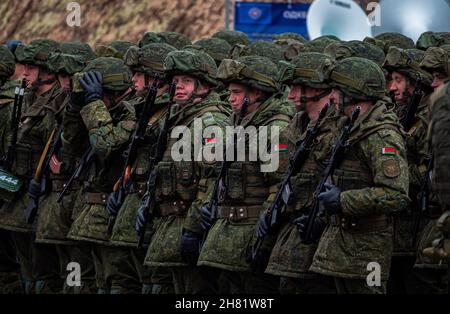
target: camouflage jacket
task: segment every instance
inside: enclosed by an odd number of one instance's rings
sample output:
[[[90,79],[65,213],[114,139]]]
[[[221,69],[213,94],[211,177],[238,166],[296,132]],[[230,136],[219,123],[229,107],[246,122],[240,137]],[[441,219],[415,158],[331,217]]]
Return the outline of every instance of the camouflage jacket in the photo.
[[[114,245],[136,247],[138,240],[138,236],[135,227],[135,221],[137,210],[141,203],[143,195],[146,190],[146,182],[150,171],[149,166],[150,157],[155,153],[155,146],[160,129],[167,113],[167,107],[169,103],[169,94],[164,94],[156,99],[154,112],[148,123],[143,143],[139,148],[133,168],[134,169],[131,175],[133,184],[128,189],[127,194],[117,216],[110,241]],[[144,98],[137,98],[129,102],[132,108],[138,108],[142,106],[144,102]]]
[[[28,196],[26,192],[28,188],[28,181],[33,177],[44,147],[48,140],[50,135],[61,119],[61,113],[66,95],[61,90],[58,84],[55,84],[52,89],[32,100],[29,94],[24,99],[26,109],[22,115],[22,121],[19,129],[17,142],[16,155],[11,172],[15,174],[24,181],[20,193],[14,201],[3,204],[0,215],[0,225],[6,229],[18,231],[30,231],[32,227],[26,224],[23,212],[29,201]]]
[[[342,210],[342,214],[329,217],[327,226],[319,242],[310,270],[321,274],[338,277],[358,279],[365,279],[368,274],[368,263],[375,262],[381,266],[381,280],[387,280],[389,271],[393,245],[392,241],[393,231],[391,215],[398,211],[404,210],[408,205],[408,176],[405,144],[398,125],[396,114],[388,109],[386,103],[379,101],[369,110],[359,117],[350,134],[347,151],[335,171],[332,179],[335,185],[341,189],[340,201]]]
[[[4,156],[10,143],[10,139],[11,131],[10,133],[11,125],[11,115],[12,113],[15,94],[15,88],[20,86],[20,81],[8,80],[0,89],[0,149],[0,156]]]
[[[115,182],[120,176],[123,169],[124,160],[122,154],[126,147],[135,126],[136,117],[132,108],[126,106],[125,102],[121,101],[111,108],[107,108],[103,101],[99,100],[87,104],[78,115],[67,111],[64,116],[63,141],[63,147],[69,145],[72,151],[79,150],[78,156],[91,147],[95,150],[94,158],[84,171],[85,177],[82,188],[75,203],[75,208],[79,208],[80,212],[75,214],[76,218],[71,227],[68,237],[75,240],[82,240],[100,243],[107,243],[109,237],[107,233],[108,217],[105,208],[108,194],[112,192]],[[124,97],[132,98],[132,94],[128,94]]]
[[[318,276],[307,271],[309,270],[317,245],[313,244],[309,245],[302,243],[296,225],[292,224],[292,220],[299,216],[302,213],[307,212],[312,204],[315,189],[320,179],[321,173],[325,165],[326,159],[330,153],[334,142],[345,119],[337,114],[333,106],[327,115],[321,123],[309,154],[305,163],[294,176],[290,180],[292,191],[288,206],[285,209],[286,214],[281,220],[280,230],[267,267],[266,272],[277,276],[300,278],[309,278]],[[310,123],[306,126],[308,120],[305,112],[299,112],[285,131],[288,141],[288,152],[292,156],[297,149],[297,143],[305,138],[305,128],[313,127],[315,123]],[[279,168],[284,172],[289,165]]]
[[[255,225],[261,212],[267,208],[270,191],[276,189],[276,185],[280,179],[280,175],[277,171],[261,172],[262,166],[268,163],[258,154],[257,160],[253,161],[249,158],[250,147],[261,149],[260,144],[268,147],[273,154],[277,154],[281,165],[287,157],[285,153],[287,141],[283,136],[279,136],[279,144],[272,143],[271,133],[277,129],[280,133],[287,126],[294,115],[295,111],[291,103],[280,100],[281,94],[276,94],[260,105],[255,111],[245,116],[241,124],[244,128],[255,127],[256,134],[260,135],[261,127],[267,127],[267,144],[263,141],[257,144],[246,140],[245,161],[236,161],[232,162],[225,177],[226,193],[219,199],[218,218],[211,228],[208,234],[200,254],[198,265],[216,267],[233,271],[251,271],[246,261],[246,254],[255,240]],[[234,121],[237,117],[233,114],[230,120],[230,125],[234,125]]]
[[[197,159],[195,145],[200,145],[203,137],[195,128],[195,124],[201,122],[204,128],[211,126],[224,127],[224,121],[231,111],[228,104],[221,101],[218,94],[212,92],[196,105],[192,103],[182,107],[177,105],[172,111],[169,122],[170,126],[170,138],[162,160],[156,165],[158,175],[156,188],[158,201],[154,213],[155,217],[160,217],[154,234],[149,245],[144,264],[148,266],[185,266],[180,253],[180,239],[187,214],[191,211],[190,207],[198,207],[204,200],[206,196],[207,182],[208,178],[215,175],[210,166],[202,162],[203,159]],[[173,155],[174,151],[178,152],[183,151],[188,159],[174,160]],[[184,140],[185,146],[176,148],[180,138]]]

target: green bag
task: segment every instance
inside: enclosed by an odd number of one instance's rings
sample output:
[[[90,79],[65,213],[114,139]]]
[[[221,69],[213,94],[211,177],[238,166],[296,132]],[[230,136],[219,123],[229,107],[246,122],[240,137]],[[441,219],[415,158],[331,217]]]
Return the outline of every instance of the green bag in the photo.
[[[2,169],[0,169],[0,199],[2,199],[6,201],[11,201],[14,199],[15,195],[20,189],[21,188],[23,183],[21,179],[20,179],[14,175]]]

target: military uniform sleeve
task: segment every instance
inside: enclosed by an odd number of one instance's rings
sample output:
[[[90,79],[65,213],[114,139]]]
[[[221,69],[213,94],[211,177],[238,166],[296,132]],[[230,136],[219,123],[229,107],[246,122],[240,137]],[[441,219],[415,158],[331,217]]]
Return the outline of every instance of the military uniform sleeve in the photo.
[[[361,216],[377,214],[388,214],[406,209],[409,203],[408,192],[408,172],[404,142],[402,137],[397,131],[386,129],[376,132],[358,144],[364,156],[365,161],[371,170],[373,179],[373,186],[356,190],[348,190],[341,193],[341,203],[343,214],[349,216]]]
[[[420,190],[427,168],[427,159],[429,158],[428,153],[427,132],[428,126],[422,121],[419,126],[411,137],[411,138],[407,140],[413,142],[412,147],[406,147],[412,150],[409,154],[414,154],[414,159],[419,162],[412,162],[408,164],[409,171],[410,188],[414,189],[410,192],[417,192]]]
[[[112,118],[105,104],[101,100],[97,100],[84,107],[80,112],[81,117],[88,132],[90,145],[96,150],[96,154],[103,157],[107,157],[110,153],[119,149],[128,141],[135,127],[135,119],[130,113],[116,125],[113,124]]]
[[[65,150],[72,151],[76,152],[77,149],[83,149],[87,140],[87,131],[85,126],[81,117],[78,113],[68,112],[70,111],[65,110],[63,116],[63,128],[61,137],[63,146]],[[82,153],[81,151],[77,153]]]

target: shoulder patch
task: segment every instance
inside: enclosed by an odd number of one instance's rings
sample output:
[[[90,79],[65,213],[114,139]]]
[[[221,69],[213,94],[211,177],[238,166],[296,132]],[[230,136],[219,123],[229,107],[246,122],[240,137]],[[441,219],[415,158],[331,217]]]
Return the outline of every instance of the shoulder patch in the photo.
[[[401,172],[400,167],[399,161],[396,159],[390,159],[382,162],[383,173],[386,177],[391,178],[395,178],[399,176]]]

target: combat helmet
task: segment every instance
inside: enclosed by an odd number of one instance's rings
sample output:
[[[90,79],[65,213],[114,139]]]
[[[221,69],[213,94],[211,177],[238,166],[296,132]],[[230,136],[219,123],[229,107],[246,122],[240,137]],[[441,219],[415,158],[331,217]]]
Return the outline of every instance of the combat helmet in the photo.
[[[424,57],[420,64],[420,68],[428,72],[428,73],[439,72],[450,76],[450,45],[444,45],[440,47],[431,47],[426,50]]]
[[[422,33],[416,43],[416,48],[424,51],[431,47],[439,47],[445,45],[450,44],[450,32],[434,32],[428,31],[430,32],[426,32]]]
[[[241,84],[269,93],[277,93],[280,89],[280,85],[277,80],[277,67],[271,60],[266,57],[256,56],[245,56],[235,60],[233,59],[224,59],[219,67],[217,76],[219,80],[225,83],[233,83],[233,82]]]
[[[135,44],[132,44],[134,43],[127,41],[117,40],[108,44],[100,45],[97,47],[96,52],[97,57],[112,57],[120,59],[122,59],[129,47],[130,47]]]
[[[65,54],[68,54],[78,56],[85,61],[89,61],[96,58],[96,56],[90,45],[86,43],[82,42],[61,42],[60,44],[61,52]]]
[[[184,49],[182,50],[176,50],[168,53],[164,61],[164,71],[168,78],[178,74],[184,74],[191,75],[214,86],[218,83],[216,79],[217,71],[217,67],[214,59],[205,52],[193,49]]]
[[[117,58],[111,57],[100,57],[93,60],[80,72],[75,75],[74,80],[74,92],[81,91],[82,89],[79,85],[79,80],[85,72],[92,71],[99,71],[102,76],[102,85],[105,90],[114,91],[123,91],[127,89],[132,86],[132,73],[130,69],[126,66],[122,60]]]
[[[250,41],[248,37],[245,33],[238,31],[225,30],[221,30],[212,35],[213,38],[219,38],[224,40],[228,42],[232,48],[235,44],[240,44],[246,46],[250,45]]]
[[[13,54],[11,53],[9,48],[5,45],[0,45],[0,85],[14,74],[15,70],[15,59]]]
[[[320,76],[329,81],[330,86],[340,89],[343,93],[345,95],[359,101],[374,100],[383,99],[386,95],[386,82],[385,77],[380,67],[374,62],[365,58],[355,57],[350,57],[339,60],[337,60],[330,64],[325,62],[319,70]]]
[[[144,46],[140,48],[136,46],[133,46],[129,48],[124,57],[124,63],[134,72],[140,72],[146,74],[149,78],[158,75],[160,80],[164,80],[165,75],[164,68],[164,61],[169,53],[176,50],[176,48],[167,44],[163,43],[152,43]]]
[[[205,52],[206,52],[215,60],[217,67],[222,60],[229,57],[230,51],[232,47],[228,42],[222,39],[218,38],[204,38],[194,43],[194,46],[198,46],[203,48]]]
[[[24,64],[31,64],[49,70],[48,61],[51,53],[58,52],[60,51],[60,45],[55,41],[47,39],[38,39],[34,40],[27,45],[20,45],[16,48],[15,55],[16,53],[17,62]]]

